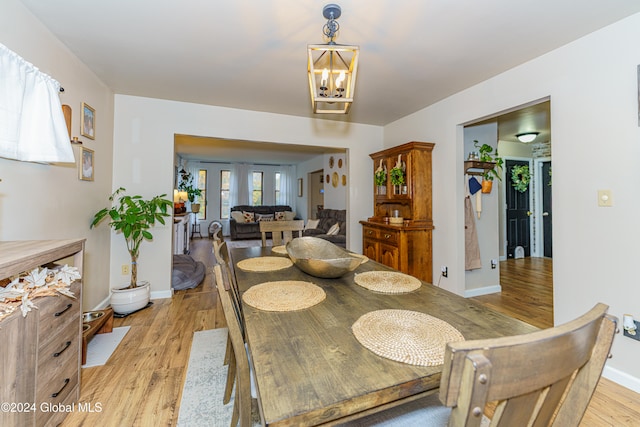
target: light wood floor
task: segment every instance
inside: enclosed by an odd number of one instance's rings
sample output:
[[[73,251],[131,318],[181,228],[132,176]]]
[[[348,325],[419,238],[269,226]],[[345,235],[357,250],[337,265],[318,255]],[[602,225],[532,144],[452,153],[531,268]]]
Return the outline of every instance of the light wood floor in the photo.
[[[130,330],[105,366],[83,369],[80,402],[101,406],[101,412],[85,413],[71,412],[61,426],[65,427],[86,426],[172,426],[176,425],[193,332],[226,326],[210,272],[213,261],[211,241],[206,239],[194,239],[191,254],[195,259],[203,261],[208,268],[204,282],[195,289],[177,292],[172,299],[156,300],[150,308],[122,319],[115,319],[114,326],[131,326]],[[603,378],[600,383],[581,426],[585,427],[626,426],[638,426],[640,421],[640,395]],[[552,289],[537,288],[530,297],[526,296],[527,287],[522,282],[522,276],[515,267],[510,284],[503,283],[503,294],[492,299],[485,296],[476,298],[493,308],[541,327],[553,324],[551,309]],[[545,275],[544,270],[551,271],[550,263],[537,274]],[[501,266],[505,273],[511,266]]]

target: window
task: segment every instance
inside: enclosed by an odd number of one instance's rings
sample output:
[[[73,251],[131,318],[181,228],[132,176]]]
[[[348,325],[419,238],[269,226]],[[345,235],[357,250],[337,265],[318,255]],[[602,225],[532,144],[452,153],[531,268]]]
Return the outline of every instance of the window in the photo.
[[[275,176],[275,196],[274,200],[276,205],[284,205],[284,204],[281,200],[281,194],[280,190],[281,186],[281,173],[276,171]]]
[[[263,172],[252,171],[252,206],[258,206],[262,205],[263,201]]]
[[[207,173],[207,169],[200,169],[198,173],[197,187],[201,192],[200,196],[196,196],[195,203],[200,203],[200,210],[197,215],[197,217],[200,221],[206,219],[206,212],[207,200],[206,193]]]
[[[229,219],[230,215],[230,186],[231,170],[221,170],[220,175],[220,219]]]

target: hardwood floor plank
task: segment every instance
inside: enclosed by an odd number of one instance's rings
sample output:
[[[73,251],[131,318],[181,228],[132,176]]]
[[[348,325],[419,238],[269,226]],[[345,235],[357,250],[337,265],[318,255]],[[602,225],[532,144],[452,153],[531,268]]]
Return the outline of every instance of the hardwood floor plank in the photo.
[[[92,413],[75,411],[69,414],[62,424],[63,427],[89,426],[176,426],[181,395],[186,373],[193,332],[226,326],[211,274],[214,260],[211,250],[211,241],[205,238],[192,240],[191,255],[196,259],[204,262],[207,268],[204,282],[194,289],[176,291],[172,299],[155,300],[151,307],[124,318],[114,320],[114,327],[127,326],[132,327],[105,366],[82,369],[80,402],[103,406],[101,412]],[[473,298],[495,309],[539,327],[553,326],[553,287],[551,282],[552,260],[524,259],[510,265],[500,265],[506,279],[502,294]],[[580,427],[633,426],[640,420],[640,395],[602,378]]]

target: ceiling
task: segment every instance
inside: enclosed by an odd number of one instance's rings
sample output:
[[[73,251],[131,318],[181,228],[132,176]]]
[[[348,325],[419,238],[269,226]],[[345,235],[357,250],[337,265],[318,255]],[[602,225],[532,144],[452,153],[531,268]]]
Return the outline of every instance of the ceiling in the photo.
[[[182,0],[178,1],[138,0],[87,1],[83,0],[21,0],[26,7],[115,93],[243,109],[376,125],[385,125],[632,14],[640,12],[640,2],[629,0],[431,0],[399,2],[395,0],[340,0],[342,13],[337,43],[359,45],[361,50],[354,105],[348,115],[313,115],[307,86],[306,45],[324,43],[322,28],[326,21],[321,10],[328,0]]]

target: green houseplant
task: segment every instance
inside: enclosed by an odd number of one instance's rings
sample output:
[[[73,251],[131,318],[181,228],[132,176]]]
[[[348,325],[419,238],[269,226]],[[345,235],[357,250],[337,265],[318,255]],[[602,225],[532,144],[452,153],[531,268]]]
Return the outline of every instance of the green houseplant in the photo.
[[[194,203],[197,197],[203,193],[200,189],[193,185],[193,177],[191,173],[183,170],[181,173],[181,180],[178,186],[178,189],[187,193],[187,197],[191,205],[191,211],[195,213],[199,212],[200,208],[200,204]]]
[[[478,150],[480,162],[488,162],[495,163],[494,167],[486,170],[483,174],[483,193],[490,193],[493,179],[496,178],[501,181],[501,178],[499,172],[502,170],[503,160],[498,154],[497,149],[494,151],[493,147],[485,143],[481,145],[478,140],[474,140],[474,145]]]
[[[104,218],[109,217],[109,225],[114,231],[122,233],[131,259],[131,272],[130,285],[124,289],[137,288],[137,261],[139,256],[141,243],[145,240],[152,240],[153,236],[148,230],[158,222],[165,225],[164,218],[169,216],[173,206],[173,202],[164,198],[166,194],[159,195],[147,200],[138,195],[130,196],[125,194],[126,190],[120,186],[109,198],[112,207],[103,208],[94,215],[90,228],[97,226]]]
[[[484,179],[491,181],[495,178],[502,180],[498,172],[501,171],[503,164],[503,159],[498,156],[497,148],[494,155],[494,149],[489,145],[485,143],[481,145],[479,144],[478,140],[474,140],[474,146],[478,149],[479,155],[479,161],[484,162],[492,162],[496,165],[491,169],[487,170],[483,175]]]

